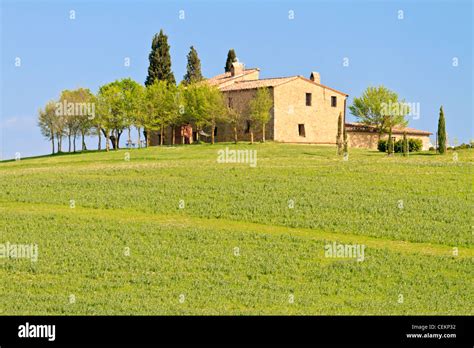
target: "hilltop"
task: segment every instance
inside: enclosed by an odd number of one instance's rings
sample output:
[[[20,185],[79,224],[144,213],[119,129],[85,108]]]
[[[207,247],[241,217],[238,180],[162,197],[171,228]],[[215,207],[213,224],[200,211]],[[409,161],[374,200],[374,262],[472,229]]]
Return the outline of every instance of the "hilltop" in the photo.
[[[424,314],[472,314],[473,289],[468,286],[474,252],[471,229],[472,173],[473,154],[471,150],[459,150],[456,162],[452,155],[438,156],[428,153],[411,154],[409,158],[387,156],[375,151],[351,149],[348,162],[337,156],[333,147],[269,143],[252,145],[208,144],[58,155],[0,163],[0,243],[38,244],[38,262],[0,258],[0,306],[7,315],[42,314]],[[257,150],[258,163],[254,168],[247,163],[218,163],[218,151],[226,149]],[[364,260],[327,257],[325,246],[334,244],[365,246]]]

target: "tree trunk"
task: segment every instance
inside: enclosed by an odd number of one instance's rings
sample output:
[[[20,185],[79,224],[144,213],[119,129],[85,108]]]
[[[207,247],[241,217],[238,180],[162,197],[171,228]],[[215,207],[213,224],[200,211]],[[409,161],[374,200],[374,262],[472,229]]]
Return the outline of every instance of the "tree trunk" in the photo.
[[[215,132],[214,134],[215,130],[215,125],[213,122],[211,129],[211,144],[214,144],[215,142],[215,134],[214,136]]]
[[[391,156],[393,152],[393,146],[392,133],[392,129],[390,126],[389,131],[388,140],[387,144],[388,156]]]
[[[120,131],[116,130],[116,136],[114,138],[114,142],[115,144],[114,149],[117,150],[118,150],[119,138],[119,132]]]
[[[236,126],[233,127],[234,133],[234,143],[236,144],[238,143],[238,139],[237,128]]]
[[[120,138],[122,133],[123,132],[117,129],[116,133],[117,133],[116,139],[117,137],[116,144],[116,148],[118,151],[120,143]]]
[[[175,136],[175,127],[173,124],[172,129],[172,145],[175,145],[175,139],[176,141]]]
[[[101,139],[100,128],[98,131],[98,149],[100,152],[101,148]]]
[[[68,133],[68,152],[71,152],[71,135],[72,134]]]
[[[61,136],[58,134],[56,134],[58,147],[58,153],[62,152],[62,136]]]
[[[128,143],[129,148],[130,147],[132,146],[131,133],[131,129],[132,128],[128,127],[128,141],[127,139]]]
[[[56,153],[55,152],[54,137],[54,136],[53,134],[51,138],[52,150],[52,154]]]
[[[115,147],[115,137],[113,133],[113,130],[112,132],[108,138],[110,141],[111,149],[113,149],[114,151]]]
[[[140,131],[140,127],[137,127],[138,133],[138,148],[141,148],[141,142]]]
[[[263,124],[262,127],[262,142],[265,143],[265,124]]]
[[[76,133],[74,133],[73,138],[73,151],[75,154],[76,150]]]
[[[164,142],[164,125],[161,125],[160,136],[160,146],[163,146]]]
[[[253,130],[250,130],[251,145],[252,144],[254,143],[254,137]]]
[[[106,152],[109,152],[110,150],[110,146],[108,134],[104,131],[105,140],[106,144]]]
[[[81,130],[82,144],[82,151],[86,151],[87,150],[85,142],[85,137],[84,130]]]
[[[109,135],[109,130],[105,130],[104,128],[101,128],[102,134],[104,135],[105,141],[105,147],[108,152],[110,149],[110,145],[111,143],[113,149],[115,145],[113,133],[114,131]],[[109,142],[110,139],[110,143]]]

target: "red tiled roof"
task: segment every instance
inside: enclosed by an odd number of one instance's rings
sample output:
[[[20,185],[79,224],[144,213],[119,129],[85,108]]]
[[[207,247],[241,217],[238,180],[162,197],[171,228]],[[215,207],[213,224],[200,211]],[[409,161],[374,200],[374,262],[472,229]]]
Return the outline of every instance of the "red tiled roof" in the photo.
[[[301,76],[297,75],[297,76],[284,77],[270,78],[265,79],[251,80],[237,81],[231,84],[227,84],[220,88],[222,92],[228,91],[243,90],[248,89],[252,89],[264,87],[274,87],[293,80],[300,79],[305,81],[330,90],[343,95],[348,97],[348,95],[342,92],[321,84],[315,82],[309,79],[307,79]]]
[[[318,83],[299,75],[295,76],[271,78],[254,80],[241,80],[233,81],[246,75],[259,71],[259,68],[250,68],[244,70],[242,74],[235,76],[231,76],[231,72],[227,72],[215,76],[206,80],[210,85],[219,87],[221,91],[229,91],[251,89],[266,87],[272,87],[300,78],[305,81],[330,90],[343,95],[347,97],[347,94],[322,84]]]
[[[206,80],[209,84],[214,86],[218,86],[224,83],[231,81],[236,78],[244,76],[255,72],[260,70],[257,68],[252,68],[250,69],[245,69],[241,75],[231,76],[231,72],[226,72],[222,74],[220,74]]]
[[[272,78],[252,80],[240,81],[236,81],[235,83],[224,86],[219,89],[224,92],[229,91],[240,90],[253,89],[265,87],[272,87],[277,86],[290,81],[294,80],[298,78],[298,76],[291,76],[293,77],[288,77]]]
[[[426,131],[420,130],[408,127],[401,127],[397,126],[392,129],[392,133],[397,134],[402,134],[406,132],[407,134],[418,135],[430,135],[433,133]],[[366,125],[362,123],[345,123],[345,127],[346,126],[348,131],[371,132],[376,132],[376,131],[375,127],[370,125]]]

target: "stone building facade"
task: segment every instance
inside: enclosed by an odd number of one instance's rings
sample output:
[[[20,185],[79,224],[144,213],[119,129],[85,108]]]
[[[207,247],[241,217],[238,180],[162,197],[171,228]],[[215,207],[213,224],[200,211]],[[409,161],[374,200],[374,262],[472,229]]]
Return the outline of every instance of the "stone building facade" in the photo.
[[[229,107],[233,108],[244,116],[241,124],[238,128],[238,138],[245,141],[250,139],[249,128],[253,125],[244,117],[249,114],[249,104],[259,88],[268,88],[273,101],[270,120],[266,126],[266,139],[280,142],[322,144],[335,144],[337,129],[337,122],[340,112],[344,118],[347,94],[321,84],[319,73],[312,72],[309,79],[302,76],[295,76],[263,79],[259,79],[259,69],[244,69],[242,65],[236,62],[232,67],[231,72],[219,75],[208,80],[210,84],[218,87],[224,94]],[[233,128],[227,124],[217,124],[216,141],[233,141]],[[261,127],[254,127],[255,140],[261,138]]]

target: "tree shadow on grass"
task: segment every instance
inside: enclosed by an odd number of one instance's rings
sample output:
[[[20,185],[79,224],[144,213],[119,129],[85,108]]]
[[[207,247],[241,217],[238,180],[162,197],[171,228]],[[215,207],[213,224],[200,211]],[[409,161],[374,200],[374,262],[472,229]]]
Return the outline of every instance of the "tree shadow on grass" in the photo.
[[[24,161],[36,159],[46,158],[50,158],[68,156],[73,156],[83,154],[106,152],[105,148],[104,150],[91,150],[72,152],[63,152],[51,154],[42,155],[20,158],[20,161]],[[15,158],[11,158],[13,159],[0,160],[0,163],[14,162],[17,161]]]
[[[436,156],[438,155],[434,152],[431,152],[426,151],[422,152],[410,153],[409,156]]]

